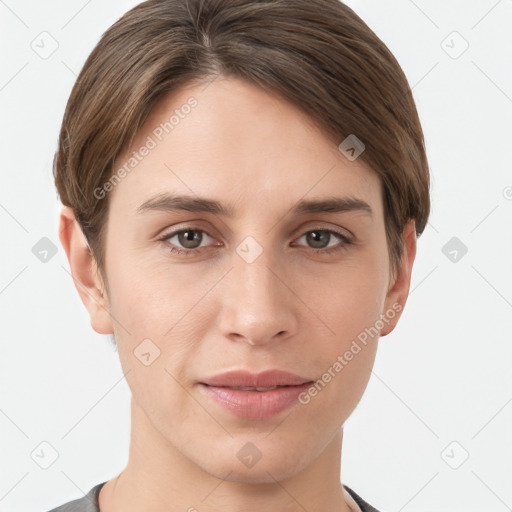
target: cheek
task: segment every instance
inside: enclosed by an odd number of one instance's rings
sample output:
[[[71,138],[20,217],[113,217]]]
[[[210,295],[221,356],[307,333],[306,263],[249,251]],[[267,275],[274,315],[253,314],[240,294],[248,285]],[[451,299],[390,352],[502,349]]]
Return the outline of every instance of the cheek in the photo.
[[[200,339],[197,328],[191,325],[194,315],[187,316],[187,312],[196,301],[194,293],[185,294],[177,291],[186,284],[181,277],[177,278],[156,274],[141,265],[131,265],[125,260],[113,270],[112,288],[114,292],[111,304],[120,361],[134,399],[150,418],[173,418],[177,421],[183,421],[189,410],[186,405],[189,398],[178,383],[186,381],[187,358],[190,359],[190,351],[194,349],[195,338]]]
[[[146,382],[143,388],[155,389],[150,384],[152,380],[174,381],[172,375],[181,382],[186,382],[186,370],[191,353],[196,352],[209,326],[208,320],[211,319],[204,310],[207,300],[202,301],[219,276],[215,272],[202,277],[198,276],[198,271],[183,265],[183,271],[176,266],[157,264],[120,258],[119,263],[111,272],[111,287],[113,294],[111,301],[111,311],[114,321],[115,333],[121,362],[125,370],[132,368],[137,375],[137,387],[141,386],[140,378]],[[146,367],[143,360],[155,361]]]
[[[358,335],[364,329],[374,324],[379,317],[385,298],[385,287],[386,275],[384,267],[378,258],[363,254],[359,260],[346,265],[332,266],[309,276],[307,280],[295,281],[303,284],[297,289],[299,296],[307,298],[306,303],[310,310],[316,313],[321,322],[315,321],[315,325],[320,325],[326,340],[333,340],[327,345],[339,348]]]
[[[168,330],[178,318],[184,302],[187,302],[187,290],[193,290],[191,282],[186,283],[178,269],[174,270],[153,264],[144,257],[138,258],[136,253],[128,251],[123,255],[121,250],[112,255],[112,260],[116,263],[111,265],[109,281],[113,292],[111,303],[112,313],[130,332],[145,333],[155,336],[161,335],[165,326]]]
[[[379,302],[376,298],[375,284],[370,283],[365,285],[361,282],[356,286],[346,280],[331,283],[332,289],[322,298],[317,299],[319,304],[323,301],[323,307],[321,317],[325,325],[325,335],[320,336],[314,347],[308,347],[309,359],[316,370],[316,382],[303,398],[303,403],[311,403],[312,407],[308,410],[312,423],[321,410],[327,412],[333,425],[342,424],[350,415],[359,402],[369,381],[378,345],[378,332],[374,326],[379,317]],[[337,288],[344,285],[343,289]],[[324,298],[330,295],[330,299]]]
[[[348,416],[360,399],[368,382],[375,357],[379,332],[379,321],[385,297],[385,284],[387,276],[380,258],[369,253],[362,255],[357,261],[345,266],[340,265],[336,271],[329,270],[322,275],[316,274],[313,279],[308,279],[300,293],[308,299],[308,307],[317,314],[321,322],[315,319],[317,342],[313,348],[309,347],[311,360],[318,373],[317,378],[321,380],[315,392],[322,396],[319,402],[331,403],[336,415],[341,418]]]

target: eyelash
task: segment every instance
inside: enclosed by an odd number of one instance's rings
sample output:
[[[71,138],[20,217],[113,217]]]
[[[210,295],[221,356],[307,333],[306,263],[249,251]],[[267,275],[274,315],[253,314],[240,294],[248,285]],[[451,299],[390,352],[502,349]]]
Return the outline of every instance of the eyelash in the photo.
[[[329,254],[338,252],[347,248],[345,247],[354,243],[345,235],[337,231],[323,228],[314,228],[303,233],[300,238],[303,236],[312,232],[317,232],[328,233],[341,239],[342,244],[326,249],[321,249],[311,248],[309,249],[318,254]],[[190,226],[167,234],[161,238],[159,238],[159,241],[165,242],[177,235],[183,232],[192,231],[201,232],[212,238],[213,238],[207,231]],[[179,249],[171,245],[168,250],[172,253],[188,256],[196,254],[207,248],[193,249]]]

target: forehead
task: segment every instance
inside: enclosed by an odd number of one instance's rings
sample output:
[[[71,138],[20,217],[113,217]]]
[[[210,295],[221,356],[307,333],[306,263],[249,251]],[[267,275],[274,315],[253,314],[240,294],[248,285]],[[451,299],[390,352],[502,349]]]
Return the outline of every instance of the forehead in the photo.
[[[254,208],[276,213],[310,196],[347,196],[356,197],[378,206],[380,201],[380,182],[378,176],[360,160],[349,161],[329,139],[306,115],[292,104],[257,87],[237,79],[218,77],[214,81],[187,85],[170,94],[157,104],[138,133],[131,147],[117,159],[114,171],[124,168],[123,176],[109,194],[112,209],[120,209],[125,214],[134,214],[143,202],[158,194],[167,192],[225,199],[239,215]]]

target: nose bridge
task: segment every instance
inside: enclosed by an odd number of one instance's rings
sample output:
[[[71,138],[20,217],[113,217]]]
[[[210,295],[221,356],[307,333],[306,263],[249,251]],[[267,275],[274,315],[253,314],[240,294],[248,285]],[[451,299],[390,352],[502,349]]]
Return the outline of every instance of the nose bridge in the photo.
[[[226,293],[221,308],[221,327],[225,336],[242,337],[252,344],[261,344],[270,341],[280,332],[282,337],[294,331],[296,320],[291,299],[291,292],[285,284],[287,279],[271,249],[265,248],[252,237],[247,237],[237,246],[233,255],[233,268],[229,275]]]

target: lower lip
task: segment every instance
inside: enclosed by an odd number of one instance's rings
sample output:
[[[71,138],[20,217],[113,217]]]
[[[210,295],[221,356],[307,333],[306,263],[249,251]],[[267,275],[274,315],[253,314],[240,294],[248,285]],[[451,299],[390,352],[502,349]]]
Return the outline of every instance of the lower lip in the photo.
[[[222,406],[236,416],[255,419],[271,417],[281,412],[289,407],[297,400],[299,395],[311,386],[312,382],[301,385],[286,386],[266,391],[256,391],[238,390],[226,387],[219,387],[206,385],[201,383],[200,387],[206,395],[216,401]]]

